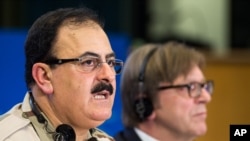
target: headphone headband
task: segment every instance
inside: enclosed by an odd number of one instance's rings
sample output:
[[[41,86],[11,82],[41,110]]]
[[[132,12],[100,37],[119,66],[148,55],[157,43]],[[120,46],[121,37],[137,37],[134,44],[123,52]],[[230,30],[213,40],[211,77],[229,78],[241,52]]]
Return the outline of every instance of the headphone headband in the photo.
[[[153,105],[151,99],[146,96],[143,93],[143,87],[145,79],[145,75],[146,69],[147,64],[150,58],[154,53],[157,49],[159,47],[156,47],[154,48],[148,52],[148,53],[145,57],[142,63],[142,66],[141,66],[138,79],[139,83],[139,95],[137,99],[136,99],[134,103],[134,107],[136,114],[140,121],[142,121],[146,119],[146,118],[152,114],[154,107],[153,109]]]
[[[144,76],[145,76],[146,67],[149,60],[154,53],[157,49],[159,47],[155,47],[155,48],[149,51],[149,52],[145,57],[142,63],[142,64],[139,74],[138,81],[140,82],[144,82],[145,78]]]

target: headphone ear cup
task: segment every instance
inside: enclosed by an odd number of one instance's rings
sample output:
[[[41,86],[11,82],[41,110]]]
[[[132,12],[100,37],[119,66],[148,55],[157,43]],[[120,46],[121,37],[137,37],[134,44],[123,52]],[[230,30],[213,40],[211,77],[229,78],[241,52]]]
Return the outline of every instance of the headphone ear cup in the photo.
[[[141,121],[145,120],[146,118],[152,114],[154,108],[153,107],[152,101],[148,98],[144,97],[142,98],[140,98],[135,101],[134,107],[136,114]]]

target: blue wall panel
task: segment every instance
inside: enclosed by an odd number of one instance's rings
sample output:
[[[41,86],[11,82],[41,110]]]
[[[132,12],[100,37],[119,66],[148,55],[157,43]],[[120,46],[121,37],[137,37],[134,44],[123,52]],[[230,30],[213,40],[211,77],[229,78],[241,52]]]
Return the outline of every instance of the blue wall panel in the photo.
[[[26,90],[26,86],[24,80],[24,50],[23,48],[26,35],[27,31],[11,31],[3,30],[5,31],[0,31],[0,62],[1,66],[0,70],[1,80],[0,91],[1,89],[0,100],[0,114],[7,111],[10,108],[15,104],[22,101],[24,95]]]

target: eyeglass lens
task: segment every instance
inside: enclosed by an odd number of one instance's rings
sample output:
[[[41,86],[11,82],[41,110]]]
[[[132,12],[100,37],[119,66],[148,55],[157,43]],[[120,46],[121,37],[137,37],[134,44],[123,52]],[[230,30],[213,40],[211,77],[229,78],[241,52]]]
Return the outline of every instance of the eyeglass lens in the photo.
[[[196,97],[200,96],[203,88],[211,95],[212,95],[213,91],[213,83],[212,81],[208,81],[202,84],[198,83],[191,84],[189,88],[189,93],[191,97]]]
[[[96,69],[98,69],[99,70],[103,63],[107,63],[110,67],[115,73],[115,74],[119,74],[120,73],[122,69],[123,63],[121,60],[117,59],[109,60],[106,62],[101,62],[100,59],[96,58],[86,58],[79,61],[79,67],[80,71],[86,72],[90,72]]]

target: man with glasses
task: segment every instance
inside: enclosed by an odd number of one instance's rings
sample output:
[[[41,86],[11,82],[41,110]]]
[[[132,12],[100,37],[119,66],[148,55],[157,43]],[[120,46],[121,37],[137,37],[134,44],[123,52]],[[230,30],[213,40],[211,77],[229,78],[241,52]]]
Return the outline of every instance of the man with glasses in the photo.
[[[58,9],[47,13],[37,19],[29,30],[25,46],[26,64],[25,75],[28,91],[25,96],[23,103],[17,105],[11,110],[2,116],[0,122],[0,140],[25,141],[84,141],[88,140],[95,141],[111,141],[114,139],[102,131],[95,128],[111,117],[116,87],[116,75],[121,72],[123,64],[121,60],[117,59],[112,49],[108,38],[103,29],[103,25],[94,11],[85,7],[81,8],[68,8]]]
[[[123,69],[121,80],[121,92],[123,111],[122,116],[125,129],[117,133],[114,137],[116,141],[192,141],[197,137],[205,134],[207,130],[206,122],[207,114],[207,110],[206,106],[211,100],[211,96],[213,92],[213,81],[206,79],[202,70],[205,64],[205,57],[195,49],[174,41],[163,44],[148,44],[138,48],[129,55]]]

